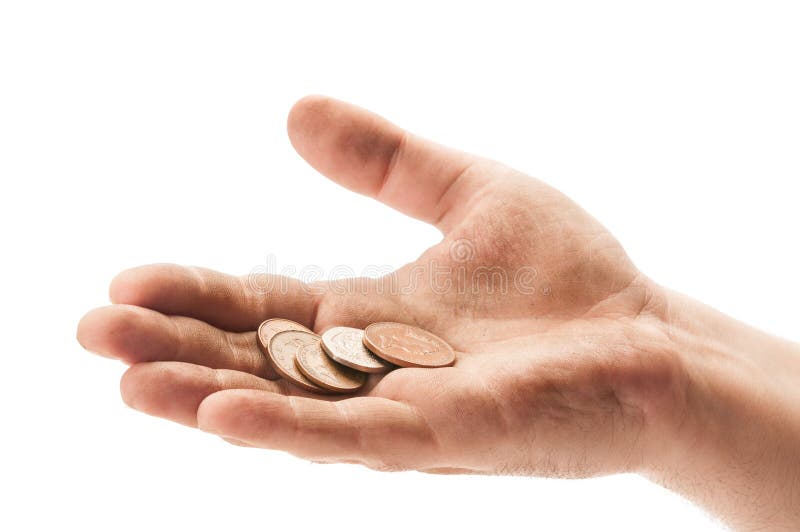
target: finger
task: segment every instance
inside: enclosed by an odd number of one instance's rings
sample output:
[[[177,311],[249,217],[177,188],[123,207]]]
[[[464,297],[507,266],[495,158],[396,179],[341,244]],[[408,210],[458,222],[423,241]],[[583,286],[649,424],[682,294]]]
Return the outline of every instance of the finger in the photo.
[[[228,331],[254,331],[263,320],[272,317],[285,317],[310,327],[313,323],[318,298],[300,281],[287,277],[272,275],[257,275],[237,277],[206,269],[168,264],[154,264],[126,270],[116,276],[110,285],[110,298],[113,303],[121,303],[146,307],[168,315],[181,315],[196,318]]]
[[[288,132],[294,148],[316,169],[338,183],[356,192],[375,198],[404,213],[435,225],[446,233],[456,222],[469,200],[489,179],[481,169],[482,159],[441,146],[408,133],[386,120],[361,108],[323,96],[309,96],[296,103],[288,116]]]
[[[86,314],[78,325],[78,341],[89,351],[120,360],[128,364],[157,361],[176,361],[202,365],[211,368],[236,370],[275,380],[277,375],[257,346],[255,332],[243,333],[229,333],[201,321],[180,316],[168,316],[143,307],[119,304],[93,310]]]
[[[221,438],[225,441],[233,445],[241,447],[250,448],[255,447],[251,445],[241,441],[230,438]]]
[[[208,396],[223,389],[254,389],[284,394],[287,390],[282,381],[273,382],[264,380],[247,373],[228,370],[215,370],[202,366],[178,362],[152,362],[135,364],[128,369],[121,379],[120,386],[121,395],[126,404],[135,409],[154,416],[165,418],[184,425],[197,426],[197,410],[202,401]]]
[[[380,397],[358,397],[336,401],[328,401],[304,397],[290,397],[262,390],[227,390],[210,395],[200,405],[197,416],[199,427],[203,430],[265,448],[280,449],[310,460],[358,462],[376,469],[387,470],[409,469],[430,466],[435,462],[436,446],[433,432],[416,409],[403,403]]]

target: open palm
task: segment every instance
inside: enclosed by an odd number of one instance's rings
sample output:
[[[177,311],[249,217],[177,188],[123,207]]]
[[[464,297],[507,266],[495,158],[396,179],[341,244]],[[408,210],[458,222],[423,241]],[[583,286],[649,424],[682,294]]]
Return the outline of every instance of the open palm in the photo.
[[[289,135],[298,152],[323,174],[349,188],[439,227],[445,238],[412,263],[385,277],[303,285],[294,279],[235,277],[201,269],[167,265],[144,266],[121,273],[111,284],[112,305],[92,311],[79,323],[78,338],[87,349],[131,363],[121,385],[124,400],[136,409],[210,431],[238,444],[285,450],[317,462],[358,462],[379,469],[578,476],[640,469],[659,443],[661,432],[680,422],[682,378],[664,323],[667,311],[663,290],[638,272],[615,239],[595,220],[557,190],[495,162],[468,155],[422,140],[359,108],[327,98],[309,97],[297,103],[289,117]],[[277,379],[255,343],[255,331],[260,322],[271,317],[288,317],[321,332],[334,325],[362,327],[379,320],[417,324],[445,338],[458,353],[455,367],[436,369],[399,369],[383,376],[373,376],[360,394],[343,398],[313,396]]]

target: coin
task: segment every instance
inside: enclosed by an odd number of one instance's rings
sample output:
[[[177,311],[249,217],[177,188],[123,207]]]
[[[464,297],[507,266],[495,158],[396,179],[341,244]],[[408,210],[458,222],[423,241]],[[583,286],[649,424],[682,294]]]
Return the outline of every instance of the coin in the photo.
[[[309,342],[298,349],[296,359],[298,368],[309,380],[322,387],[333,392],[346,393],[355,391],[362,387],[366,380],[366,375],[361,372],[337,363],[324,353],[320,340],[313,344]]]
[[[363,344],[364,330],[348,327],[333,327],[321,335],[321,344],[326,354],[335,361],[341,364],[360,371],[370,373],[381,373],[390,369],[394,366],[371,353]]]
[[[276,370],[283,378],[303,389],[317,393],[325,393],[326,390],[318,386],[307,378],[299,370],[296,363],[296,358],[300,350],[310,346],[319,346],[319,337],[313,333],[305,331],[287,330],[276,333],[270,340],[268,352],[268,357]]]
[[[270,360],[268,349],[271,338],[279,332],[290,330],[312,332],[309,328],[291,320],[280,318],[273,318],[265,321],[260,324],[257,333],[257,343],[260,350],[265,357]]]
[[[421,328],[400,323],[384,322],[370,324],[365,330],[363,341],[366,347],[376,355],[385,360],[402,367],[425,367],[430,368],[450,366],[454,364],[455,354],[449,344],[437,336]]]
[[[312,333],[313,331],[298,323],[291,320],[280,318],[272,318],[261,323],[258,329],[258,339],[259,347],[264,354],[268,356],[268,349],[269,343],[272,337],[279,332],[290,330],[301,331]]]

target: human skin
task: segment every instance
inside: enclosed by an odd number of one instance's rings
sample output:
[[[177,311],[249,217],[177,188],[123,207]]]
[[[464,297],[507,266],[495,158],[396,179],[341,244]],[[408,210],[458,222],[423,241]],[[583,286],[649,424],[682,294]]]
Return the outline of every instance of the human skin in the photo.
[[[798,529],[800,519],[800,346],[751,328],[655,283],[633,265],[618,242],[602,225],[560,192],[507,166],[425,141],[362,109],[316,95],[299,101],[290,112],[287,131],[296,150],[316,169],[342,185],[438,227],[444,239],[392,274],[381,278],[305,285],[295,279],[228,275],[208,270],[171,265],[149,265],[121,272],[110,284],[111,305],[90,311],[78,325],[78,339],[86,349],[130,364],[121,381],[122,398],[133,408],[216,434],[236,444],[282,450],[318,462],[351,462],[382,470],[573,477],[633,471],[680,493],[739,529]],[[435,369],[398,369],[383,376],[372,376],[362,393],[343,397],[315,396],[278,379],[256,345],[255,331],[263,319],[289,317],[319,332],[336,325],[363,327],[378,320],[414,323],[447,339],[458,353],[454,367]],[[456,287],[456,274],[479,282]]]

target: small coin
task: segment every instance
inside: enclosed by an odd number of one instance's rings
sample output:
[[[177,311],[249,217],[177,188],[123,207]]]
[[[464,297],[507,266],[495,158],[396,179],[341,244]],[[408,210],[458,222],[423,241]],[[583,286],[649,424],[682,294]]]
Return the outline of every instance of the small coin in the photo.
[[[326,393],[325,389],[318,386],[303,375],[299,370],[296,363],[296,359],[299,351],[309,346],[319,346],[319,337],[313,333],[305,331],[287,330],[276,333],[270,340],[268,352],[268,357],[276,370],[283,378],[301,388],[316,393]]]
[[[265,321],[260,324],[257,335],[259,347],[264,354],[268,356],[268,348],[270,340],[276,333],[290,330],[301,331],[312,333],[312,331],[299,323],[287,319],[279,318],[273,318]]]
[[[290,330],[312,332],[309,328],[291,320],[280,318],[273,318],[265,321],[260,324],[257,333],[257,343],[260,350],[265,357],[270,360],[269,351],[269,345],[271,338],[279,332]]]
[[[314,344],[307,344],[299,348],[296,357],[297,368],[310,380],[321,387],[334,392],[347,393],[355,391],[362,387],[366,381],[366,375],[361,372],[337,363],[325,354],[319,340]]]
[[[430,368],[450,366],[455,363],[455,353],[447,342],[435,335],[421,328],[400,323],[384,322],[370,324],[365,330],[363,341],[366,347],[376,355],[394,364],[404,367],[425,367]]]
[[[333,327],[322,334],[321,341],[322,346],[327,355],[335,361],[341,364],[366,373],[379,373],[387,371],[394,366],[374,355],[363,345],[364,330],[348,327]]]

